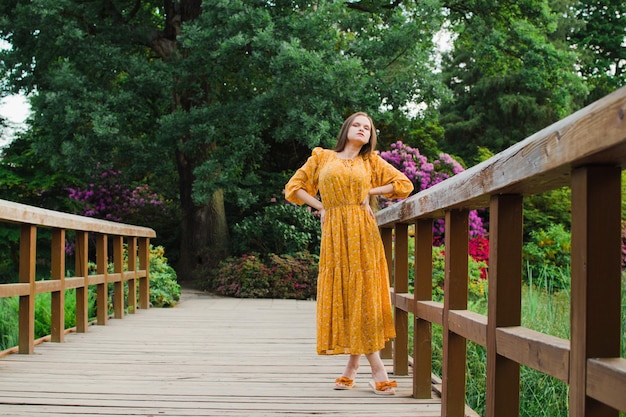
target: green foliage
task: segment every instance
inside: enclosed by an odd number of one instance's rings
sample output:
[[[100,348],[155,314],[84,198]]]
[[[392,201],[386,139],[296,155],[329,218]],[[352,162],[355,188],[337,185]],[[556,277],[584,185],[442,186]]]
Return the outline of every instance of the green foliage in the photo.
[[[468,284],[469,298],[470,302],[476,302],[480,300],[485,300],[488,285],[487,280],[481,277],[481,271],[488,266],[484,261],[478,261],[468,255]],[[445,246],[433,246],[433,269],[432,273],[433,291],[433,300],[438,301],[442,301],[444,293],[443,287],[445,278]]]
[[[167,262],[163,247],[154,247],[150,246],[150,306],[155,307],[173,307],[180,299],[180,286],[176,280],[176,272]],[[0,351],[16,346],[18,342],[18,323],[19,297],[0,298]],[[35,338],[39,338],[50,334],[50,325],[51,297],[50,292],[36,295],[35,304]],[[65,329],[76,326],[76,290],[65,290]],[[88,291],[88,316],[91,320],[97,315],[96,304],[97,299],[95,286],[89,286]],[[113,293],[113,283],[109,287],[108,313],[112,313],[113,305],[112,299]],[[124,284],[125,305],[128,305],[128,282]],[[113,272],[113,266],[111,263],[108,267],[109,272]],[[94,265],[90,263],[90,271],[94,272]],[[125,248],[124,253],[126,259],[127,253]],[[125,260],[125,270],[128,262]]]
[[[282,203],[268,205],[261,211],[252,216],[245,218],[233,227],[233,249],[236,254],[241,254],[252,252],[257,252],[265,255],[270,253],[293,254],[304,251],[308,251],[312,253],[319,253],[321,234],[319,220],[305,207]]]
[[[526,273],[525,277],[528,282],[532,282],[533,277],[541,276],[547,282],[541,283],[544,288],[554,291],[569,287],[569,270],[571,257],[570,253],[571,247],[571,233],[561,224],[554,224],[545,229],[532,230],[530,233],[530,241],[524,244],[523,249],[523,256],[527,263]],[[567,272],[565,275],[563,271]]]
[[[245,254],[240,257],[231,257],[221,262],[219,266],[206,281],[206,288],[219,295],[246,298],[271,298],[310,299],[315,298],[318,269],[317,264],[317,256],[304,252],[293,255],[280,255],[270,254],[263,258],[256,254]]]
[[[568,186],[539,194],[528,196],[524,198],[524,240],[528,241],[531,230],[548,229],[551,225],[560,224],[568,231],[571,226],[571,190]]]
[[[453,94],[453,100],[442,104],[441,121],[446,130],[447,151],[459,156],[470,165],[480,161],[478,146],[487,147],[495,154],[569,114],[581,106],[587,93],[584,83],[577,73],[575,52],[562,40],[556,41],[551,38],[558,30],[562,11],[550,9],[556,4],[547,0],[533,0],[525,2],[468,2],[451,9],[450,19],[455,37],[453,50],[444,56],[443,65],[444,76]]]
[[[626,13],[624,13],[624,4],[622,0],[604,0],[600,2],[596,0],[579,0],[573,17],[578,23],[571,32],[571,42],[579,50],[580,70],[587,81],[591,90],[587,103],[597,100],[622,86],[626,85],[626,47],[624,43],[624,34],[626,30]]]
[[[181,292],[181,288],[177,281],[177,275],[174,269],[168,263],[165,254],[164,248],[160,246],[156,247],[150,247],[150,303],[152,307],[172,307],[177,304],[180,299]]]

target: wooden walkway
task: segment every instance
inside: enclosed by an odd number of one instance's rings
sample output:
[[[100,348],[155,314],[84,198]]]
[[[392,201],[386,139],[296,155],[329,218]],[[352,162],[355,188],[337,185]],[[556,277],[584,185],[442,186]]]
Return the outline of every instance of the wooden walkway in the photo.
[[[440,399],[418,400],[411,398],[411,377],[395,377],[399,384],[396,396],[377,396],[368,389],[369,367],[364,359],[355,389],[348,391],[332,390],[334,378],[341,375],[347,356],[319,357],[315,352],[315,303],[311,301],[234,299],[214,297],[185,290],[182,302],[173,309],[153,309],[126,316],[123,320],[110,320],[106,326],[91,326],[87,333],[66,335],[64,343],[44,343],[36,347],[33,355],[11,354],[0,359],[0,416],[283,416],[372,416],[417,417],[440,416]]]

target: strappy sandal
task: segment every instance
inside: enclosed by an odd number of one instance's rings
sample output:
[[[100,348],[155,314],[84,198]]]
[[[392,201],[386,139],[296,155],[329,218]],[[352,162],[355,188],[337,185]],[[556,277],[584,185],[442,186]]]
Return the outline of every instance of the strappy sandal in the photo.
[[[348,377],[344,376],[335,379],[335,385],[334,389],[337,390],[347,390],[352,389],[355,385],[355,384],[354,380]]]
[[[383,382],[370,381],[369,386],[371,387],[375,394],[380,395],[395,395],[395,391],[393,388],[398,386],[396,381],[381,381]]]

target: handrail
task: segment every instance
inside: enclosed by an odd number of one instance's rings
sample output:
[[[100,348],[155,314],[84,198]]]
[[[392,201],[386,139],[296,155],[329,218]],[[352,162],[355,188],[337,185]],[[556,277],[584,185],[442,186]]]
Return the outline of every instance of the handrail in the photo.
[[[62,343],[65,333],[65,289],[76,289],[76,332],[86,332],[89,324],[88,309],[88,287],[95,284],[97,297],[97,324],[106,325],[108,318],[108,284],[113,282],[113,318],[123,318],[126,306],[129,313],[134,313],[137,308],[149,309],[149,253],[150,239],[156,236],[155,231],[149,228],[106,221],[39,208],[0,199],[0,223],[20,224],[19,273],[19,283],[0,284],[0,298],[19,296],[19,336],[18,353],[33,354],[35,345],[34,320],[35,295],[42,293],[51,293],[51,318],[50,341]],[[41,257],[37,255],[37,228],[51,229],[50,280],[35,280],[36,261]],[[75,276],[66,278],[65,257],[67,230],[75,233]],[[110,245],[113,250],[113,272],[108,272]],[[95,251],[89,251],[89,237],[91,233],[95,238]],[[89,261],[96,264],[96,274],[88,275]],[[124,305],[124,283],[128,283],[128,305]],[[124,243],[129,254],[126,269],[124,265]],[[95,252],[95,259],[90,259],[90,252]]]
[[[468,339],[487,348],[486,412],[489,417],[509,415],[519,408],[520,365],[528,366],[569,384],[569,416],[615,416],[626,407],[626,359],[620,357],[621,327],[621,171],[626,165],[626,91],[624,87],[560,121],[538,132],[486,161],[377,213],[393,283],[391,294],[395,309],[397,337],[393,345],[394,373],[408,374],[408,313],[414,314],[413,395],[419,398],[431,398],[431,324],[443,325],[442,416],[464,416],[466,343]],[[572,194],[571,268],[571,338],[566,340],[521,327],[521,301],[523,197],[562,187],[570,186]],[[482,315],[468,311],[468,216],[470,209],[489,208],[489,236],[488,315]],[[431,297],[432,253],[432,223],[438,218],[445,218],[445,260],[444,303],[433,302]],[[408,225],[415,226],[415,293],[408,293]]]

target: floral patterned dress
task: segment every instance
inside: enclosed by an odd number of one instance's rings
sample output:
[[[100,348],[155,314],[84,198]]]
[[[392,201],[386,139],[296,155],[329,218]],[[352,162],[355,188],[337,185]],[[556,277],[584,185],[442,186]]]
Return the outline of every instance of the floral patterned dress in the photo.
[[[297,204],[304,204],[295,196],[296,190],[303,189],[313,196],[319,193],[326,212],[322,232],[317,295],[317,353],[321,355],[346,354],[367,354],[382,350],[386,341],[396,336],[395,332],[390,299],[388,271],[382,242],[376,221],[361,204],[370,189],[393,183],[393,192],[385,196],[389,198],[406,198],[414,188],[406,176],[374,153],[348,160],[340,158],[335,151],[315,148],[307,161],[294,175],[285,187],[285,195],[287,200]]]

